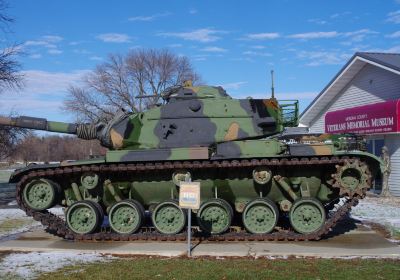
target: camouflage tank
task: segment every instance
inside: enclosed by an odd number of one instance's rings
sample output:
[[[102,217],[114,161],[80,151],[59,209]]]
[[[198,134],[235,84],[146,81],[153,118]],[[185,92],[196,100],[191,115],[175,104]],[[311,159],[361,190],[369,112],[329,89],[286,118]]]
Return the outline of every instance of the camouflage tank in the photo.
[[[16,183],[18,204],[26,213],[46,226],[48,231],[67,239],[84,240],[185,240],[183,232],[187,224],[187,211],[178,206],[179,186],[182,181],[201,182],[201,207],[194,212],[194,237],[215,240],[317,240],[329,232],[341,217],[345,215],[370,188],[375,175],[379,174],[382,162],[377,157],[364,151],[364,142],[356,137],[336,135],[315,135],[283,129],[289,126],[296,126],[298,114],[297,102],[278,102],[275,98],[263,99],[233,99],[220,87],[203,86],[195,87],[190,85],[173,88],[163,94],[164,103],[141,113],[119,113],[109,123],[85,124],[70,124],[29,117],[0,118],[1,125],[72,134],[84,139],[98,139],[103,146],[109,149],[105,157],[57,164],[29,166],[14,172],[10,179],[10,183]],[[65,217],[55,215],[48,210],[57,205],[65,208]]]

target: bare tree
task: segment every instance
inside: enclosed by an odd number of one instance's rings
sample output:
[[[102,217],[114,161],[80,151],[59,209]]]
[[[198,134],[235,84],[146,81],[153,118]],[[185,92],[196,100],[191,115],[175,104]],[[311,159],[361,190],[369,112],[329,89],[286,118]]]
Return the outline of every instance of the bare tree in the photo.
[[[88,158],[92,155],[96,156],[105,154],[106,148],[100,146],[99,142],[95,140],[84,140],[69,136],[53,136],[39,137],[30,132],[29,132],[25,138],[19,141],[17,148],[12,154],[11,157],[14,161],[33,162],[32,161],[46,162],[68,160],[76,160]]]
[[[108,119],[114,115],[117,110],[122,109],[134,112],[140,112],[146,109],[150,106],[158,102],[160,93],[169,87],[180,85],[186,80],[199,81],[199,76],[194,70],[188,58],[183,56],[178,56],[166,49],[138,49],[130,52],[126,55],[114,54],[109,55],[107,61],[97,66],[96,69],[85,77],[83,83],[83,87],[70,87],[68,96],[64,102],[63,108],[67,111],[75,113],[78,119],[82,121],[96,121],[102,119]],[[155,96],[148,98],[139,98],[144,96]]]
[[[0,53],[0,94],[6,89],[18,89],[22,87],[22,81],[23,75],[19,72],[20,68],[20,63],[16,60],[16,56],[20,53],[18,45],[14,45],[4,48]]]
[[[16,89],[22,87],[22,76],[20,72],[20,65],[16,58],[20,51],[19,45],[13,44],[9,44],[5,38],[2,38],[1,42],[5,42],[5,45],[0,52],[0,94],[2,94],[5,89]],[[14,149],[18,139],[23,134],[23,130],[19,129],[0,127],[0,158],[7,157]],[[6,12],[8,8],[8,3],[4,0],[0,0],[0,28],[4,37],[9,30],[9,24],[13,22],[13,18],[9,17]]]

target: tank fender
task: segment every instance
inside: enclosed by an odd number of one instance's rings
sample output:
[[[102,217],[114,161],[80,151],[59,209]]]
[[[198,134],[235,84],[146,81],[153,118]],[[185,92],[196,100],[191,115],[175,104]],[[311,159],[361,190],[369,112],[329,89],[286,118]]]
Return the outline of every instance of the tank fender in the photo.
[[[17,169],[11,174],[9,181],[9,183],[17,183],[21,177],[30,172],[30,171],[39,170],[50,169],[54,169],[58,167],[69,166],[76,166],[90,164],[98,164],[105,163],[105,159],[103,158],[97,158],[95,159],[86,160],[70,161],[64,161],[60,163],[52,164],[31,164],[25,167]]]
[[[380,172],[382,175],[385,170],[385,166],[383,160],[379,157],[373,154],[367,152],[359,151],[338,151],[334,153],[336,154],[334,155],[353,156],[357,156],[365,160],[368,164],[368,165],[372,166],[371,171],[374,174],[378,173],[373,171],[376,170]]]

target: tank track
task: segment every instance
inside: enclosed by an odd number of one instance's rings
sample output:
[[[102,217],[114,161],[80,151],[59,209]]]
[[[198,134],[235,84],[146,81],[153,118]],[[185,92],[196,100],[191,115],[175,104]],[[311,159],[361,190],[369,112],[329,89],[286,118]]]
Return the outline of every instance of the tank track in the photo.
[[[164,235],[156,232],[154,228],[145,227],[140,229],[137,233],[126,235],[116,234],[107,229],[102,228],[100,232],[82,235],[77,234],[68,229],[65,220],[46,210],[42,211],[35,211],[29,208],[23,201],[23,186],[26,181],[36,178],[45,177],[50,179],[56,177],[90,171],[106,173],[115,172],[138,172],[160,170],[190,169],[233,168],[264,166],[325,165],[339,164],[348,161],[358,160],[357,158],[341,157],[324,157],[320,158],[315,157],[311,158],[295,158],[265,159],[209,161],[185,161],[146,163],[112,164],[90,165],[84,166],[62,167],[32,171],[22,176],[16,186],[17,202],[20,208],[25,211],[27,215],[32,216],[35,220],[40,221],[46,228],[47,232],[68,240],[87,241],[134,241],[138,240],[145,241],[186,241],[186,233],[171,235]],[[226,233],[219,235],[205,235],[200,232],[193,231],[193,240],[220,241],[295,241],[318,240],[330,232],[337,222],[347,214],[353,206],[357,205],[359,199],[365,197],[365,189],[362,196],[355,194],[354,196],[346,198],[345,203],[337,208],[335,212],[328,216],[324,226],[319,231],[309,234],[302,234],[287,230],[280,230],[266,234],[252,234],[248,233],[244,230],[237,232],[232,228]]]

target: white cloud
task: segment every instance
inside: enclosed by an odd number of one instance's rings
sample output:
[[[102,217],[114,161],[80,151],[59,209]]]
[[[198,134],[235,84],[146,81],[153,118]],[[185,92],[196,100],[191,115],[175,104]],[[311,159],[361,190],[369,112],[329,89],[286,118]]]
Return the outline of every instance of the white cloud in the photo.
[[[171,15],[171,13],[167,12],[163,12],[165,13],[161,13],[150,15],[151,16],[146,16],[140,15],[142,16],[136,16],[128,18],[129,21],[152,21],[161,17],[165,17]]]
[[[351,40],[355,42],[359,42],[365,39],[366,36],[374,34],[378,34],[379,33],[368,29],[361,29],[356,31],[350,32],[340,33],[345,37],[350,38]]]
[[[91,60],[100,61],[104,60],[103,59],[103,58],[99,56],[92,56],[88,58]]]
[[[24,87],[21,91],[25,94],[33,95],[48,94],[52,94],[56,93],[65,92],[69,85],[74,84],[79,84],[85,74],[89,73],[89,70],[78,70],[71,72],[50,72],[38,70],[29,70],[20,72],[24,75]]]
[[[272,32],[274,33],[253,33],[245,35],[244,39],[253,40],[268,40],[275,39],[280,37],[280,34],[278,33]]]
[[[48,50],[48,52],[49,54],[56,55],[63,53],[64,52],[58,49],[52,49],[54,48]]]
[[[54,35],[47,35],[45,36],[41,36],[39,39],[35,40],[29,40],[24,43],[23,46],[42,46],[48,48],[54,48],[58,47],[55,44],[60,42],[64,39],[62,37]]]
[[[348,11],[344,11],[346,12],[336,13],[331,15],[330,18],[333,19],[338,18],[344,16],[346,16],[352,13]]]
[[[129,35],[118,33],[105,33],[97,36],[96,38],[104,42],[117,43],[126,43],[130,42],[131,39]]]
[[[366,47],[355,50],[356,51],[373,52],[390,53],[400,53],[400,45],[396,45],[388,48],[370,48]]]
[[[55,35],[45,35],[47,36],[42,36],[42,40],[43,38],[44,40],[49,42],[56,43],[61,42],[63,39],[63,37]]]
[[[394,53],[400,53],[400,45],[396,46],[394,46],[390,48],[386,49],[385,49],[381,52]]]
[[[344,53],[336,51],[301,51],[297,54],[298,58],[308,61],[306,63],[307,67],[308,66],[333,65],[342,65],[344,61],[348,60],[351,56],[351,54]]]
[[[184,40],[202,42],[202,43],[213,42],[219,40],[220,38],[217,34],[227,33],[226,32],[209,28],[202,28],[204,29],[199,29],[189,32],[169,32],[161,33],[157,34],[160,36],[167,37],[173,37],[180,38]]]
[[[327,23],[327,21],[317,18],[313,18],[315,19],[309,19],[308,22],[313,23],[320,25],[323,25]]]
[[[38,70],[29,70],[20,72],[24,75],[24,88],[17,93],[13,91],[5,92],[2,96],[0,103],[0,106],[6,110],[12,110],[16,111],[20,114],[34,115],[38,116],[43,115],[47,116],[60,111],[60,106],[62,103],[67,90],[70,85],[80,85],[85,74],[89,73],[89,70],[78,70],[70,72],[50,72]]]
[[[189,14],[196,14],[199,12],[195,9],[190,9],[189,12]]]
[[[23,94],[13,95],[14,99],[8,98],[3,98],[0,102],[1,107],[6,108],[11,111],[15,111],[21,113],[28,114],[33,111],[48,113],[50,111],[57,112],[60,108],[63,102],[62,100],[55,101],[43,99],[26,98]],[[27,111],[29,113],[23,113]]]
[[[42,57],[42,55],[38,53],[33,53],[35,54],[31,54],[29,57],[33,59],[38,59]]]
[[[399,38],[400,36],[400,31],[397,31],[393,33],[385,36],[385,37],[390,38]]]
[[[390,12],[387,16],[386,22],[387,20],[387,22],[391,22],[397,24],[399,24],[400,22],[400,10],[396,10],[398,11]]]
[[[222,48],[214,46],[209,46],[211,47],[206,47],[201,49],[201,51],[210,52],[216,52],[220,53],[227,52],[227,49]]]
[[[255,46],[250,46],[250,48],[255,49],[264,49],[267,47],[260,45],[253,45]]]
[[[227,90],[231,89],[233,90],[237,90],[243,85],[247,84],[249,82],[243,81],[239,82],[237,82],[222,84],[220,86]]]
[[[44,35],[46,36],[42,36],[36,40],[29,40],[23,43],[21,47],[22,48],[29,54],[29,52],[33,51],[33,53],[28,57],[38,59],[42,57],[42,54],[38,53],[44,48],[49,54],[56,55],[60,54],[64,51],[62,51],[58,48],[58,44],[62,41],[64,40],[63,37],[55,35]]]
[[[91,52],[85,49],[74,49],[73,52],[77,54],[81,54],[86,55],[91,54]]]
[[[339,33],[335,31],[332,31],[328,32],[315,32],[301,33],[289,35],[286,37],[290,38],[301,39],[305,40],[312,39],[329,38],[333,38],[339,36]]]
[[[245,51],[241,54],[249,56],[261,56],[265,57],[272,56],[272,54],[266,52],[252,51]]]
[[[337,37],[347,38],[355,42],[359,42],[365,39],[366,36],[374,34],[378,34],[378,32],[367,29],[362,29],[358,30],[349,32],[339,32],[335,31],[323,32],[315,32],[301,33],[289,35],[286,37],[291,38],[305,40],[316,39],[338,38]]]
[[[43,46],[48,47],[51,46],[49,45],[54,46],[54,44],[50,44],[50,43],[46,41],[36,40],[29,40],[27,41],[22,45],[27,46]]]
[[[204,61],[211,55],[207,54],[198,54],[190,57],[195,61]]]
[[[168,47],[173,48],[179,48],[183,46],[182,44],[169,44]]]

